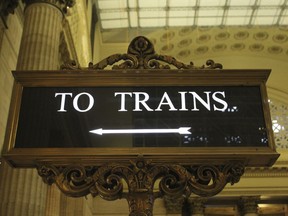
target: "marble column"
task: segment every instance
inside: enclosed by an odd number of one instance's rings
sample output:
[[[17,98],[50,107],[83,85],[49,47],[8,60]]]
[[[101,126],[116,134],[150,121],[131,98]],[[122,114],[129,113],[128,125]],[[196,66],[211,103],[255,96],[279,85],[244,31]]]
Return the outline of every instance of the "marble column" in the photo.
[[[32,1],[26,0],[27,5],[25,9],[25,15],[24,26],[18,61],[17,66],[17,70],[51,70],[59,68],[59,53],[60,33],[62,28],[62,24],[63,14],[60,7],[61,7],[60,2],[58,6],[57,1]]]
[[[34,169],[12,169],[6,162],[2,162],[0,185],[0,203],[1,201],[0,210],[0,215],[18,216],[22,216],[39,215],[39,216],[44,215],[46,195],[47,186],[40,180],[38,176],[34,171]]]
[[[258,216],[258,203],[260,199],[260,197],[258,196],[249,196],[245,197],[241,197],[238,203],[238,210],[241,216]]]
[[[24,25],[23,32],[17,65],[17,70],[50,70],[59,68],[59,45],[60,33],[62,26],[63,13],[62,11],[63,7],[67,6],[66,1],[60,0],[25,0],[26,5],[24,15]],[[13,169],[3,162],[0,183],[0,195],[1,207],[0,215],[15,216],[28,216],[35,215],[40,216],[44,215],[55,216],[59,216],[60,206],[60,192],[53,187],[47,187],[38,175],[35,169]]]
[[[63,194],[61,194],[61,207],[59,216],[80,216],[84,215],[84,201],[83,197],[78,198],[70,197],[67,196]]]

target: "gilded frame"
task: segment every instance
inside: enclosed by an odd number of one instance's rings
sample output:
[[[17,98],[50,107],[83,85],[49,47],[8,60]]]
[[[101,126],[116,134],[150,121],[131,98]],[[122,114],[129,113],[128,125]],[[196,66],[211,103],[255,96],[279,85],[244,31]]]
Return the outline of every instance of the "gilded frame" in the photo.
[[[266,88],[266,82],[271,71],[265,69],[241,70],[189,69],[184,70],[178,69],[127,69],[105,70],[88,70],[34,71],[14,71],[13,74],[15,79],[12,96],[9,117],[6,132],[4,148],[2,154],[11,166],[16,167],[35,167],[40,163],[48,163],[58,166],[64,166],[70,164],[80,163],[86,166],[97,165],[113,161],[118,162],[128,162],[140,156],[157,163],[167,163],[171,164],[175,163],[185,165],[213,164],[218,165],[233,162],[240,162],[246,166],[272,166],[279,156],[275,149],[271,120]],[[267,129],[269,147],[245,147],[237,148],[233,147],[185,148],[161,148],[161,153],[158,148],[115,148],[107,150],[107,148],[30,148],[14,148],[23,87],[84,87],[117,86],[260,86],[264,115]]]

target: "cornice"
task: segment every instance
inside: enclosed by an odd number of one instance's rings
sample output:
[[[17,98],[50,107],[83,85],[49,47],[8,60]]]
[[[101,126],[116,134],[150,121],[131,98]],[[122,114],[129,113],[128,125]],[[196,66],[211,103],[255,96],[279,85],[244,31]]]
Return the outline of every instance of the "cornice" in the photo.
[[[244,178],[255,177],[288,177],[288,167],[271,167],[273,168],[265,167],[248,167],[250,168],[246,168],[243,176]]]

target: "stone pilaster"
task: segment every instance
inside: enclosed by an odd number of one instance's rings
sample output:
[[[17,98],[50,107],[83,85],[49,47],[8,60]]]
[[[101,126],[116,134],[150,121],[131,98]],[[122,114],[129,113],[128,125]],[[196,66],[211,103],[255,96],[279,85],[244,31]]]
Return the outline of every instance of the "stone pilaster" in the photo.
[[[43,184],[40,184],[39,177],[35,173],[34,169],[12,169],[9,165],[2,161],[2,168],[0,184],[0,191],[1,195],[0,198],[1,202],[0,209],[0,215],[18,216],[43,215],[44,211],[44,205],[46,197],[46,186],[41,182]]]
[[[60,214],[60,205],[61,199],[60,201],[61,194],[59,190],[55,184],[52,185],[48,187],[48,188],[46,200],[45,216],[59,216]],[[43,181],[42,184],[44,184]]]
[[[241,197],[238,204],[238,209],[241,216],[257,216],[258,214],[258,203],[260,199],[259,196],[252,196],[248,197]]]
[[[24,25],[23,32],[16,70],[51,70],[59,68],[59,48],[60,32],[62,28],[63,10],[73,1],[53,0],[25,0],[26,6],[24,14]],[[1,207],[0,215],[19,216],[28,216],[35,215],[40,216],[44,215],[55,216],[59,216],[60,202],[60,191],[50,186],[47,194],[47,185],[42,182],[35,169],[12,169],[5,162],[2,166],[2,171],[0,179],[0,195]]]
[[[84,198],[82,197],[79,198],[69,197],[63,194],[61,194],[61,203],[60,216],[79,216],[86,215],[84,211]]]

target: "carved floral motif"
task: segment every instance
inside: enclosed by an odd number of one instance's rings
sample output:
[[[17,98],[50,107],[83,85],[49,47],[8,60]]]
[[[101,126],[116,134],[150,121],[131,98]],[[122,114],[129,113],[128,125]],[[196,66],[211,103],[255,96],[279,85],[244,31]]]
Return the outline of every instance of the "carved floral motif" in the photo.
[[[38,167],[38,172],[46,184],[51,184],[55,183],[64,194],[75,197],[83,196],[90,194],[93,196],[99,196],[106,200],[114,200],[124,198],[129,202],[130,216],[135,215],[152,215],[154,199],[164,197],[188,197],[193,193],[200,196],[205,197],[216,195],[224,188],[227,183],[235,184],[244,172],[244,166],[241,164],[232,164],[220,166],[207,165],[191,166],[183,166],[175,164],[155,164],[142,158],[138,159],[129,163],[122,162],[90,167],[78,165],[70,165],[66,167],[58,167],[50,165],[40,164]],[[128,192],[124,191],[124,182],[128,187]],[[159,187],[155,187],[155,181],[159,182]]]
[[[190,62],[188,65],[178,61],[172,56],[162,55],[156,54],[152,43],[145,37],[140,36],[133,39],[130,44],[128,48],[127,54],[114,54],[102,60],[96,64],[90,63],[89,64],[88,68],[80,68],[82,69],[99,70],[104,69],[109,66],[112,66],[112,69],[171,69],[171,66],[180,69],[222,69],[222,64],[216,63],[212,60],[207,60],[206,66],[194,66],[193,62]],[[62,69],[80,69],[78,65],[71,65],[67,64],[62,66]]]

